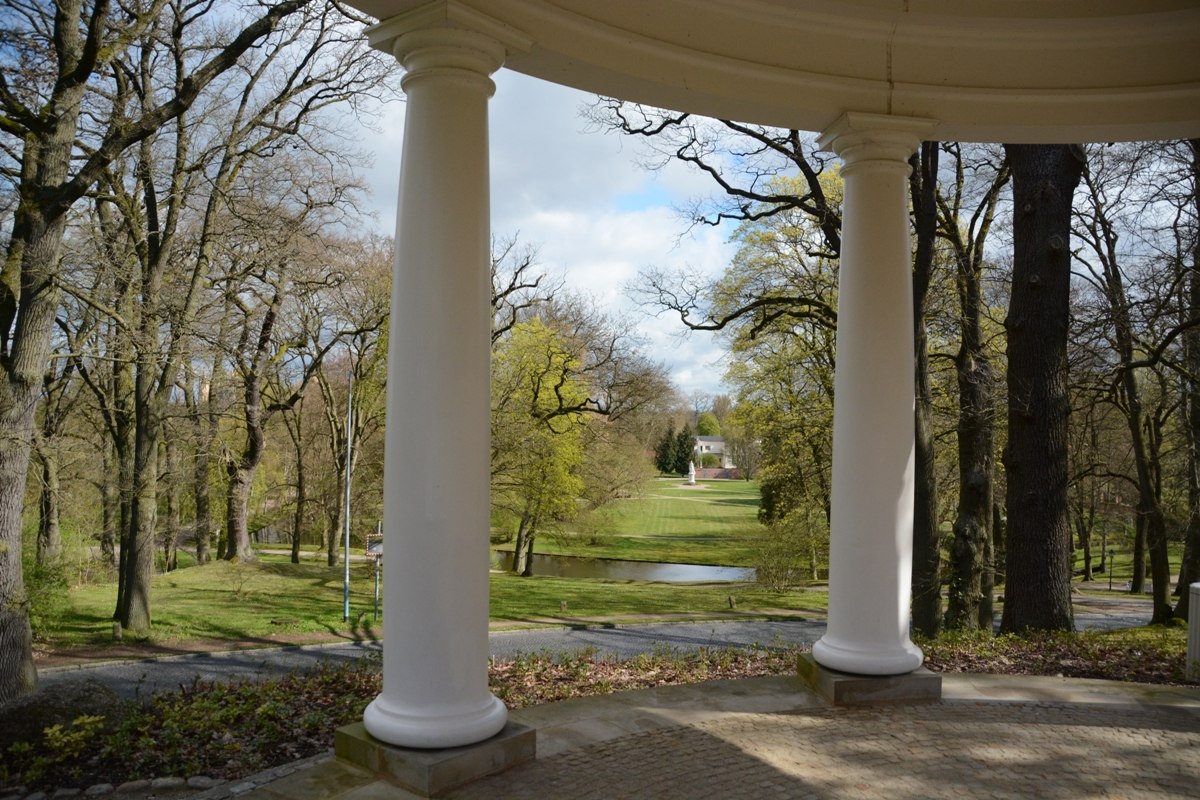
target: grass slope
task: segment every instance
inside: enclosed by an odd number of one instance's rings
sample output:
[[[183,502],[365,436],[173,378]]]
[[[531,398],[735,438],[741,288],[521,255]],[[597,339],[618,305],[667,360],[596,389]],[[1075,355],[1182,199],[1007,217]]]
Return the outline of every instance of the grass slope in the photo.
[[[623,500],[605,510],[590,526],[598,532],[574,533],[541,537],[536,545],[539,552],[604,558],[716,565],[753,566],[752,539],[762,529],[757,520],[759,496],[757,483],[742,481],[700,481],[694,487],[679,479],[670,478],[651,481],[640,497]]]

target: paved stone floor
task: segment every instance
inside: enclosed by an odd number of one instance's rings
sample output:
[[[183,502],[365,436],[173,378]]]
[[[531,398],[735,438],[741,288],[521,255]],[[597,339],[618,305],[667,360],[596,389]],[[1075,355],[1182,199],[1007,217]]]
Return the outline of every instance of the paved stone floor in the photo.
[[[831,708],[792,678],[762,678],[647,690],[553,704],[512,712],[513,719],[538,728],[538,760],[464,786],[447,796],[463,800],[516,798],[890,798],[1200,798],[1200,689],[1154,687],[1099,681],[997,676],[945,675],[943,702],[927,705],[866,708]],[[238,795],[253,800],[304,798],[308,800],[402,800],[413,796],[346,763],[326,758]]]

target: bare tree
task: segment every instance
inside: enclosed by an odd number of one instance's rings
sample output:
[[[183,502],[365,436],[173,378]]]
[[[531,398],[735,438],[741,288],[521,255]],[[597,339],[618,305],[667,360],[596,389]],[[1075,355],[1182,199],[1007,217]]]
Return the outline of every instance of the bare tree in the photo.
[[[197,23],[203,10],[169,5],[167,0],[127,3],[114,10],[108,0],[59,0],[53,5],[12,0],[3,6],[3,55],[0,59],[0,133],[4,138],[4,153],[15,162],[12,177],[19,200],[0,280],[0,702],[30,691],[36,682],[21,564],[20,521],[34,417],[59,300],[59,261],[68,212],[101,178],[114,159],[185,111],[210,84],[236,65],[245,52],[265,41],[288,17],[308,5],[309,0],[287,0],[262,7],[246,26],[218,38],[218,46],[194,50],[185,76],[142,109],[105,101],[118,71],[113,65],[165,19],[173,19],[176,33]],[[97,109],[88,119],[106,119],[76,151],[85,106]]]
[[[1200,326],[1190,325],[1183,336],[1183,377],[1182,386],[1184,426],[1188,453],[1186,479],[1188,506],[1186,541],[1179,582],[1183,590],[1174,611],[1175,617],[1186,618],[1200,610],[1190,608],[1188,585],[1200,580]],[[1177,206],[1179,268],[1186,277],[1181,283],[1182,305],[1181,317],[1186,321],[1200,319],[1200,138],[1185,142],[1179,161],[1183,162],[1184,194]]]
[[[938,191],[939,236],[948,243],[955,268],[958,300],[959,344],[954,360],[958,392],[957,446],[958,464],[958,508],[955,518],[947,617],[947,627],[992,631],[992,594],[993,584],[992,533],[996,399],[994,395],[995,379],[989,337],[985,334],[986,300],[984,293],[985,249],[1001,194],[1010,177],[1003,155],[978,148],[968,150],[954,142],[942,146],[951,159],[952,179],[944,182],[945,188]]]

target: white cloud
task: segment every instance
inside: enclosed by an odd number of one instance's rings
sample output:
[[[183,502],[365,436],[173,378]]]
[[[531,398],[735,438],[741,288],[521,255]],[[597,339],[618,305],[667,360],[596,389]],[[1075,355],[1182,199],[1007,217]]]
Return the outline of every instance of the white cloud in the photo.
[[[673,211],[698,193],[712,190],[706,179],[675,163],[654,174],[639,167],[637,147],[620,136],[584,132],[586,125],[578,111],[592,96],[504,71],[495,76],[497,90],[490,107],[493,230],[499,235],[519,234],[522,242],[538,247],[542,266],[564,278],[569,287],[590,296],[614,314],[634,314],[652,357],[665,363],[684,396],[695,390],[719,392],[721,348],[708,333],[678,337],[683,328],[676,317],[644,315],[625,295],[625,288],[644,267],[701,269],[708,274],[718,275],[733,254],[724,230],[703,228],[684,235],[687,224]],[[380,123],[382,133],[368,136],[367,146],[375,152],[375,167],[369,176],[381,230],[390,231],[393,226],[405,105],[395,104],[387,109]]]

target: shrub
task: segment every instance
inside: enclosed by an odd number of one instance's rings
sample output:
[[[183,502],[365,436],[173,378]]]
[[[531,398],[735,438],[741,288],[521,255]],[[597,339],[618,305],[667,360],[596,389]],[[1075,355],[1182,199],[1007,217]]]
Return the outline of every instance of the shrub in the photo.
[[[798,509],[760,530],[754,543],[754,559],[758,582],[775,591],[782,591],[817,580],[821,569],[828,563],[829,532],[824,515],[816,510]]]
[[[67,566],[61,560],[43,564],[26,563],[25,582],[29,608],[30,623],[35,636],[55,629],[69,606],[68,592],[70,587]]]

